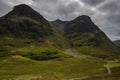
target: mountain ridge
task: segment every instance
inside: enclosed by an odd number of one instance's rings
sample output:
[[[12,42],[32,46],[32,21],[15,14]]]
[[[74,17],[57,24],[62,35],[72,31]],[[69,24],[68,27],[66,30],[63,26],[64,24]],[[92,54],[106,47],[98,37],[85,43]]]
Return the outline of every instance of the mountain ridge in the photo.
[[[0,34],[2,34],[8,37],[9,36],[14,35],[14,37],[21,38],[19,37],[23,38],[34,39],[41,42],[41,44],[46,44],[56,48],[63,48],[63,44],[64,44],[64,48],[68,48],[67,44],[71,44],[70,45],[69,47],[75,48],[77,50],[81,53],[92,56],[101,58],[105,58],[112,57],[118,54],[119,54],[118,48],[111,42],[105,34],[105,33],[101,31],[97,25],[95,24],[94,23],[89,16],[85,15],[80,16],[70,21],[65,21],[57,20],[52,22],[48,22],[44,17],[27,5],[23,4],[22,4],[14,7],[13,10],[6,15],[4,17],[0,18],[0,29],[1,33]],[[98,50],[102,52],[98,54],[96,52]],[[110,49],[112,48],[116,50],[115,51],[111,51]],[[89,52],[84,52],[87,51],[83,49],[87,49],[88,51]],[[54,39],[57,38],[56,40]],[[31,40],[30,42],[32,43]],[[83,50],[80,49],[82,48]],[[63,39],[63,43],[62,41]],[[40,44],[39,46],[41,46]],[[92,48],[92,52],[91,50]],[[56,41],[53,41],[54,40]],[[104,48],[106,49],[103,49]]]

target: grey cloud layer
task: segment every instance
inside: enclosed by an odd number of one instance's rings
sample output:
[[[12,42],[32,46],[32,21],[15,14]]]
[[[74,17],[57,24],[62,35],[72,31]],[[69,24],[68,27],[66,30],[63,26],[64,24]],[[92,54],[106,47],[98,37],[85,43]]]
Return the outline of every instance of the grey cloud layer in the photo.
[[[94,6],[95,6],[105,1],[106,0],[80,0],[83,2],[89,5]]]
[[[73,19],[78,16],[83,15],[89,15],[98,26],[113,40],[120,39],[120,36],[117,34],[120,34],[120,4],[120,0],[0,0],[0,16],[1,16],[5,14],[9,11],[11,10],[14,5],[22,4],[24,3],[29,5],[42,14],[46,19],[50,20],[54,20],[58,18],[62,19],[63,20],[69,20]]]

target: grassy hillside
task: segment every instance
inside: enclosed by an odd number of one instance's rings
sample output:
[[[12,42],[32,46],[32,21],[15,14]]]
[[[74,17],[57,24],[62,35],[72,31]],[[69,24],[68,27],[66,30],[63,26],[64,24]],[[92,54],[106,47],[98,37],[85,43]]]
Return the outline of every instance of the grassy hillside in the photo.
[[[30,78],[35,77],[55,78],[59,80],[60,79],[66,79],[64,78],[68,79],[78,77],[82,77],[90,75],[98,74],[102,74],[104,71],[104,64],[107,62],[98,59],[90,58],[83,58],[79,59],[73,58],[61,58],[53,60],[45,61],[36,61],[26,58],[16,55],[17,56],[13,56],[5,57],[0,59],[0,77],[1,75],[0,79],[3,80],[14,79],[12,80],[19,79],[26,79]]]

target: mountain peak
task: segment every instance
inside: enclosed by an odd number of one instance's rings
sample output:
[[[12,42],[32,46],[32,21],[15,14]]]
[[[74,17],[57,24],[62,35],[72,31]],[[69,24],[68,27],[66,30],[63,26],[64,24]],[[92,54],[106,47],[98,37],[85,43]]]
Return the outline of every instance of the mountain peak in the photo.
[[[68,22],[66,27],[65,30],[66,33],[81,32],[93,32],[100,29],[97,28],[99,27],[95,25],[89,16],[85,15],[81,15],[83,16],[80,16],[69,22]]]
[[[59,19],[56,19],[56,20],[52,22],[57,23],[63,23],[65,22]]]
[[[91,18],[87,15],[82,15],[77,18],[84,18],[89,19]]]
[[[59,21],[59,22],[63,20],[57,19],[54,21]]]
[[[25,4],[22,4],[14,6],[13,10],[20,9],[24,10],[25,9],[33,9],[31,7]]]
[[[34,10],[29,6],[25,4],[22,4],[15,6],[11,12],[10,12],[6,15],[3,17],[9,17],[20,16],[29,17],[35,19],[39,19],[43,18],[38,12]]]
[[[6,15],[2,17],[4,18],[0,18],[0,35],[3,34],[1,35],[5,34],[7,35],[9,34],[16,37],[24,37],[34,39],[32,38],[36,39],[35,38],[39,39],[37,38],[45,36],[52,34],[53,31],[48,21],[37,12],[30,7],[30,6],[23,4],[19,5],[18,5],[14,7],[12,11],[11,11]]]
[[[92,22],[91,18],[90,17],[86,15],[83,15],[78,17],[74,20],[83,20],[88,22]]]

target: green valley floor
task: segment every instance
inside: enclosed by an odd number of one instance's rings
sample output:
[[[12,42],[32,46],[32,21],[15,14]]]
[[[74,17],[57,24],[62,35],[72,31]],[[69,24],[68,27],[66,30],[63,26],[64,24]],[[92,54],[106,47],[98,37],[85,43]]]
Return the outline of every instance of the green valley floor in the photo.
[[[1,58],[0,61],[0,80],[115,80],[119,80],[120,78],[120,76],[118,76],[116,75],[114,79],[114,75],[115,74],[120,74],[120,62],[118,61],[113,61],[115,62],[109,61],[109,62],[99,59],[90,57],[76,58],[71,57],[66,59],[67,58],[60,58],[52,60],[42,61],[37,61],[27,58],[17,55],[13,56],[12,56]],[[111,71],[110,75],[109,73],[108,75],[108,71],[105,66],[106,64],[110,67]],[[98,75],[99,76],[96,76],[94,75]],[[106,79],[107,77],[108,79]],[[110,79],[108,78],[112,78]]]

